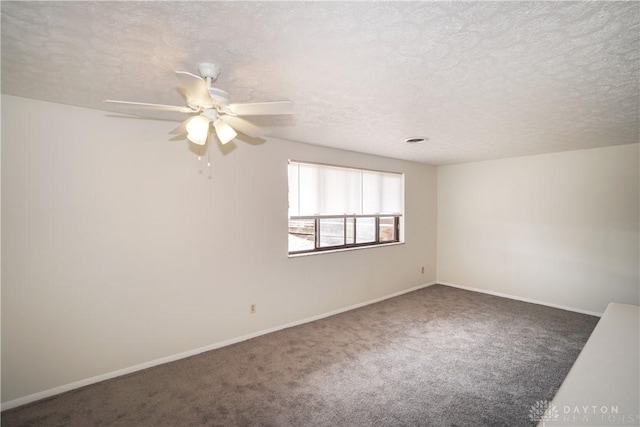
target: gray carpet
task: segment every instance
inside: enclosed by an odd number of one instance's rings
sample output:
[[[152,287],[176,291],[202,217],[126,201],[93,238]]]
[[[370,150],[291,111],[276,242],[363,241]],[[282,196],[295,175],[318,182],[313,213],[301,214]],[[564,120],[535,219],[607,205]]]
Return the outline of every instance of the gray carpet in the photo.
[[[536,424],[528,419],[530,406],[539,400],[551,400],[597,322],[599,318],[438,285],[430,287],[345,313],[76,390],[2,413],[2,426],[415,426],[525,426]]]

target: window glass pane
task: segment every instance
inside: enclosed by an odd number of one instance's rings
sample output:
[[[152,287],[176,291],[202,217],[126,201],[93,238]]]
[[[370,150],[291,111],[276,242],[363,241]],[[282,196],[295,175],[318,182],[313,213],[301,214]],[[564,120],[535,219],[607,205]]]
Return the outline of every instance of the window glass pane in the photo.
[[[363,189],[363,214],[377,214],[382,213],[382,179],[381,174],[368,171],[363,171],[362,183]]]
[[[363,214],[401,214],[403,211],[402,207],[403,197],[403,174],[368,171],[362,171]]]
[[[298,201],[299,191],[298,171],[299,165],[296,163],[290,163],[288,166],[288,189],[289,211],[289,217],[294,216],[299,216],[299,199]]]
[[[353,214],[361,212],[361,179],[360,172],[349,169],[329,167],[323,167],[321,170],[321,205],[319,214],[324,215],[332,215]]]
[[[382,179],[383,185],[382,208],[381,213],[390,213],[403,214],[403,195],[404,191],[403,178],[403,174],[382,173]]]
[[[320,219],[319,234],[319,247],[326,247],[344,245],[344,218],[330,218],[328,219]]]
[[[361,180],[361,171],[343,168],[300,163],[298,184],[299,188],[299,215],[338,215],[360,213],[362,205]]]
[[[397,240],[395,233],[395,217],[380,217],[379,220],[379,242],[386,242],[393,241]]]
[[[375,242],[376,236],[375,218],[356,218],[356,243],[366,243]]]
[[[320,199],[319,190],[319,170],[315,165],[311,165],[300,163],[298,169],[299,179],[298,177],[299,195],[299,208],[298,215],[314,215],[319,214],[320,210],[319,199]]]
[[[306,220],[289,220],[289,252],[294,252],[298,251],[311,250],[315,249],[315,221],[311,218]]]

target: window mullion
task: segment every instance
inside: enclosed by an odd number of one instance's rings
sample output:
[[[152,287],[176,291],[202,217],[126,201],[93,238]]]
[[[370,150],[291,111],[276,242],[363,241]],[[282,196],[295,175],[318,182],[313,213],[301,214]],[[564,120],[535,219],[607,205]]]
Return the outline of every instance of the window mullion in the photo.
[[[343,219],[343,245],[346,245],[347,243],[347,219],[346,215]]]
[[[399,241],[400,237],[399,232],[399,218],[400,217],[396,216],[394,218],[394,239],[395,241]]]
[[[356,238],[357,220],[356,216],[354,216],[352,217],[353,225],[352,240],[354,245],[357,244]]]

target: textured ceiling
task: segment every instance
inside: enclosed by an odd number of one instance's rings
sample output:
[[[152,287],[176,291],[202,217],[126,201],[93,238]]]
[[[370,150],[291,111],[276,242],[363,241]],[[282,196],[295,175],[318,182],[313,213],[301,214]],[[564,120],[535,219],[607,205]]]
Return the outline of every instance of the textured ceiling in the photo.
[[[215,86],[230,92],[234,102],[293,100],[296,112],[294,117],[264,117],[254,121],[272,129],[272,134],[286,139],[410,160],[438,164],[507,157],[639,142],[640,137],[639,78],[639,2],[94,2],[1,2],[2,93],[109,111],[123,111],[120,107],[103,104],[104,98],[183,105],[172,71],[183,70],[197,73],[196,63],[215,60],[223,70]],[[427,135],[429,142],[418,145],[405,144],[404,138]]]

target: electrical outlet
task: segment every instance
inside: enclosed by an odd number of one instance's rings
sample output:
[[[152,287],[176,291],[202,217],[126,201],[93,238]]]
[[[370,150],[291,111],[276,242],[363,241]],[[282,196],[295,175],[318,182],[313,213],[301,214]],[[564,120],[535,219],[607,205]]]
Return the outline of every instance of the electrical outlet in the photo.
[[[256,312],[256,304],[254,303],[253,302],[250,306],[250,314],[255,314]]]
[[[421,270],[421,274],[424,274],[424,267],[422,267]]]

